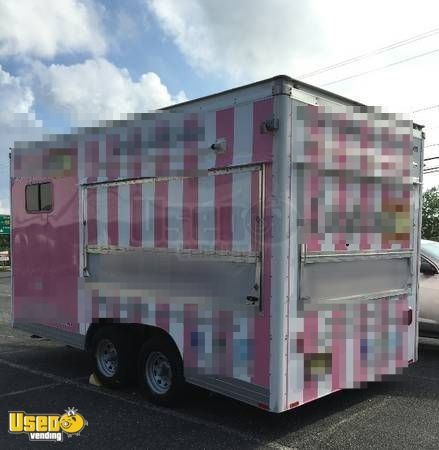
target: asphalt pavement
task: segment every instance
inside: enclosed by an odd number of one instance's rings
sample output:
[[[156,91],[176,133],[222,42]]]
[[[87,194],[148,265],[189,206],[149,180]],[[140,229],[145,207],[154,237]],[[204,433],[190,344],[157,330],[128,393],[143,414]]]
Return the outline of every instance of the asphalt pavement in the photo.
[[[150,404],[139,395],[134,388],[116,391],[90,385],[88,381],[92,370],[91,358],[85,353],[45,339],[37,339],[10,327],[10,277],[0,272],[0,449],[45,447],[108,448],[278,448],[439,448],[439,342],[423,339],[419,354],[419,361],[404,372],[390,381],[369,384],[368,388],[341,391],[284,414],[272,414],[224,397],[193,387],[187,388],[185,401],[176,409],[165,409]],[[29,441],[27,435],[13,435],[8,433],[8,411],[25,411],[29,413],[63,413],[67,407],[76,407],[89,423],[79,436],[65,437],[62,443],[41,444]]]

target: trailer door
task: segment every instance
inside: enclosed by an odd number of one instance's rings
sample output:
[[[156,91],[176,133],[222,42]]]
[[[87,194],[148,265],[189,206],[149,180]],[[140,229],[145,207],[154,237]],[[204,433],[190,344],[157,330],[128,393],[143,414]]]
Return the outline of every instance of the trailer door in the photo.
[[[290,339],[295,357],[290,359],[290,370],[300,375],[290,379],[289,400],[304,402],[341,388],[360,386],[363,382],[379,380],[383,375],[396,373],[415,359],[419,212],[419,178],[422,165],[421,149],[413,145],[412,124],[393,115],[370,109],[346,107],[336,109],[314,106],[297,106],[295,120],[293,195],[297,202],[299,232],[298,269],[297,301],[290,318]]]

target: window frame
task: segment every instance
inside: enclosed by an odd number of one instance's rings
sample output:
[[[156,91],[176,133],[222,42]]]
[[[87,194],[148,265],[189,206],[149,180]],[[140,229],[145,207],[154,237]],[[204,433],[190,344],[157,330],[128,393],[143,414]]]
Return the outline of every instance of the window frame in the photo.
[[[48,180],[48,181],[35,182],[26,184],[25,189],[25,207],[26,213],[31,214],[48,214],[52,212],[54,208],[54,193],[53,182]],[[39,209],[41,206],[41,190],[40,186],[44,184],[50,185],[51,195],[51,208],[48,210],[41,209],[35,210],[28,210],[27,197],[28,188],[32,186],[38,186],[38,201]]]

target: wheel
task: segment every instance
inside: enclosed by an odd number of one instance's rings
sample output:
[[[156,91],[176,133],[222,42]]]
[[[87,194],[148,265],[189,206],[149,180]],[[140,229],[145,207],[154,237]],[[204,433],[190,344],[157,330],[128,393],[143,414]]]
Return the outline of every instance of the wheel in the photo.
[[[164,406],[170,406],[176,403],[180,399],[184,385],[183,366],[179,351],[173,344],[166,339],[161,337],[153,337],[142,346],[139,354],[138,363],[138,378],[141,391],[151,402]]]
[[[135,371],[135,356],[132,344],[129,339],[130,335],[123,333],[123,330],[119,330],[114,327],[105,327],[98,330],[94,336],[92,342],[92,350],[94,358],[95,373],[100,382],[107,387],[118,388],[124,387],[130,383],[134,377]]]

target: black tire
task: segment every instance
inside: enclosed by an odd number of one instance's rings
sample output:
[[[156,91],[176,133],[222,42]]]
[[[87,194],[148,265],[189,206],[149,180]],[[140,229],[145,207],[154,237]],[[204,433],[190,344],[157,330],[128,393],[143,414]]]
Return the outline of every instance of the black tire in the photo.
[[[92,342],[91,349],[94,361],[94,373],[101,383],[105,386],[113,388],[121,388],[126,386],[134,380],[136,371],[135,352],[135,347],[130,334],[123,330],[118,329],[114,326],[105,326],[97,331],[93,337]],[[106,366],[103,361],[102,354],[107,349],[111,349],[112,345],[116,353],[111,353],[116,364],[113,364],[113,370],[110,370],[110,363]],[[98,351],[101,356],[99,358]]]
[[[139,387],[143,395],[151,402],[163,406],[171,406],[177,404],[181,397],[185,383],[183,369],[183,363],[179,352],[175,345],[168,339],[156,336],[149,339],[141,348],[138,359],[138,379]],[[161,383],[159,381],[161,375],[147,375],[148,371],[152,367],[157,367],[157,372],[167,372],[163,377],[168,380]],[[162,361],[162,366],[153,364],[157,359]]]

